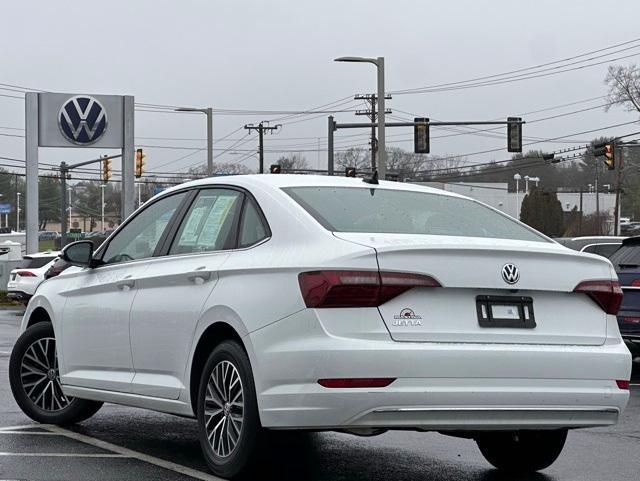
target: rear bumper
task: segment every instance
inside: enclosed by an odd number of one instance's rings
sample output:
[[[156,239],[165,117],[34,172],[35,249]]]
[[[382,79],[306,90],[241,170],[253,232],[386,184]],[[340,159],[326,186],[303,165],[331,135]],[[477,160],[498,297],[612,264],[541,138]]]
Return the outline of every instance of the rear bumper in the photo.
[[[32,296],[32,294],[29,294],[23,291],[15,290],[11,290],[7,291],[7,297],[11,299],[14,299],[20,301],[28,301]]]
[[[629,398],[629,391],[618,389],[615,379],[630,379],[631,363],[629,352],[619,338],[599,346],[395,342],[382,336],[367,340],[336,336],[324,329],[310,309],[250,334],[260,413],[262,425],[271,428],[306,429],[345,429],[367,427],[395,429],[442,430],[479,430],[605,426],[616,423]],[[362,378],[367,377],[391,377],[397,379],[386,388],[346,389],[323,388],[316,380],[326,378]]]

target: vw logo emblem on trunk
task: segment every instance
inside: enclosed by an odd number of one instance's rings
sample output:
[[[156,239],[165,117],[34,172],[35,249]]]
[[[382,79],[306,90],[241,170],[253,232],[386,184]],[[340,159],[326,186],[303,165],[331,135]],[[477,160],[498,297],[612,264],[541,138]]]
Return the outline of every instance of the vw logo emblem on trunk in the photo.
[[[71,98],[64,103],[59,112],[58,121],[59,126],[62,133],[70,142],[80,145],[87,145],[95,142],[105,133],[107,126],[107,117],[105,109],[100,102],[90,96],[80,95]]]
[[[503,266],[501,271],[503,280],[509,284],[514,284],[518,282],[519,278],[519,272],[518,268],[514,264],[508,263]]]

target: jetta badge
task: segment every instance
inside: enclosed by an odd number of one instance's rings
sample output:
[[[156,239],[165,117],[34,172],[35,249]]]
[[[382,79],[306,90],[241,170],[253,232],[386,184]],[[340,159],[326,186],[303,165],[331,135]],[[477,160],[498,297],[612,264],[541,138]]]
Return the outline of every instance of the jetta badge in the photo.
[[[520,274],[518,268],[513,263],[508,263],[503,266],[501,271],[502,277],[505,282],[509,284],[514,284],[518,282]]]
[[[71,142],[78,145],[87,145],[95,142],[105,133],[107,126],[107,118],[106,111],[101,103],[92,97],[88,96],[76,96],[67,100],[61,108],[58,117],[58,124],[61,131],[65,138]]]

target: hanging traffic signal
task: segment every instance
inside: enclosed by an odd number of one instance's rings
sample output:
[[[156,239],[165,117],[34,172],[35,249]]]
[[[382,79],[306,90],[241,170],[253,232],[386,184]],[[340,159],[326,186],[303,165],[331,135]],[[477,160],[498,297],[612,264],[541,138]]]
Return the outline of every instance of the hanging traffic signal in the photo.
[[[136,178],[140,178],[142,176],[145,163],[145,159],[146,155],[143,153],[143,149],[140,148],[136,150],[135,165],[135,176]]]
[[[608,170],[615,170],[615,160],[614,145],[612,144],[606,144],[604,148],[605,150],[605,155],[604,153],[605,159],[605,165],[607,165]]]
[[[273,174],[281,174],[282,172],[281,166],[278,164],[272,164],[270,167],[270,173]]]
[[[414,118],[414,122],[419,123],[419,124],[414,125],[414,153],[430,153],[430,145],[429,118]]]
[[[112,175],[112,169],[111,164],[112,160],[109,158],[105,158],[102,162],[102,181],[103,183],[107,183],[110,179]]]
[[[507,152],[522,152],[522,118],[518,117],[507,117]]]
[[[347,177],[351,177],[355,178],[356,176],[356,168],[354,167],[346,167],[345,170],[345,176]]]
[[[615,170],[615,145],[612,141],[607,143],[599,144],[594,145],[594,149],[593,152],[596,157],[604,156],[604,162],[608,169],[609,170]]]

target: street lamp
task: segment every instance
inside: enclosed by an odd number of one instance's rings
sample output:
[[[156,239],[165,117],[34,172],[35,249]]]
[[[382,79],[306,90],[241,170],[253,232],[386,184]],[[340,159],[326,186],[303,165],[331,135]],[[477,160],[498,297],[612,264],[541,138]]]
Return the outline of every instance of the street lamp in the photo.
[[[213,113],[211,107],[205,108],[188,108],[176,108],[175,111],[180,112],[197,112],[204,113],[207,117],[207,175],[212,177],[213,173]]]
[[[20,198],[21,194],[20,192],[16,192],[17,196],[16,215],[16,231],[20,232],[19,231],[20,223]]]
[[[518,219],[520,218],[519,211],[519,182],[522,178],[520,174],[516,173],[513,178],[516,182],[516,218]]]
[[[378,136],[378,170],[379,178],[386,179],[386,161],[385,138],[385,102],[384,79],[384,57],[371,58],[361,57],[354,57],[348,56],[334,59],[334,61],[341,62],[350,62],[373,63],[377,68],[377,82]]]

